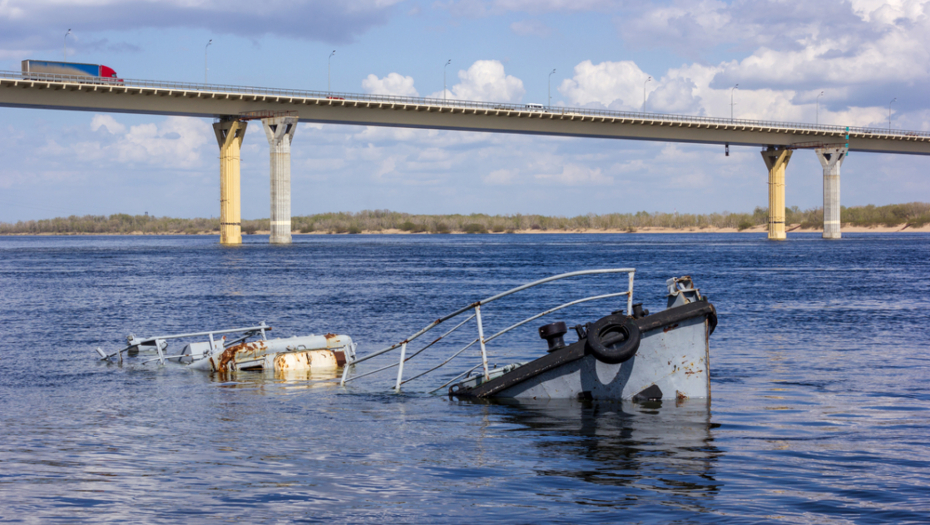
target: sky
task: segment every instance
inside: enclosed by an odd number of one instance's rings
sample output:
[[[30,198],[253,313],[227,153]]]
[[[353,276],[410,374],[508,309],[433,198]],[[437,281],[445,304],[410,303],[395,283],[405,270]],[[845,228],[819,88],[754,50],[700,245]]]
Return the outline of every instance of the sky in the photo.
[[[374,0],[324,1],[168,0],[156,2],[127,0],[0,0],[0,70],[19,71],[22,59],[64,60],[108,65],[123,78],[212,83],[317,90],[350,92],[442,97],[495,102],[532,103],[642,111],[667,113],[799,122],[930,131],[930,0],[761,1],[493,0]],[[767,204],[767,173],[758,148],[734,146],[726,157],[722,146],[331,125],[303,123],[292,142],[292,215],[382,209],[413,213],[462,213],[575,215],[650,211],[698,213],[747,212]],[[0,221],[9,222],[73,215],[127,213],[179,217],[215,217],[220,213],[218,148],[208,119],[103,113],[0,108]],[[842,166],[842,202],[845,206],[930,201],[930,157],[853,152]],[[269,146],[258,122],[249,124],[242,150],[242,213],[245,220],[269,217]],[[799,150],[787,167],[786,204],[804,209],[822,206],[822,170],[813,152]]]

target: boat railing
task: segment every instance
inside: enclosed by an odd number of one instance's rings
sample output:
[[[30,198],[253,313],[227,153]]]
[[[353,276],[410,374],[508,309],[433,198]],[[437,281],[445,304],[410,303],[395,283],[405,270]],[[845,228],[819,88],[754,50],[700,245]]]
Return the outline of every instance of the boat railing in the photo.
[[[168,340],[177,339],[182,339],[207,336],[211,348],[215,348],[217,343],[214,336],[223,336],[222,343],[224,347],[229,347],[239,343],[251,337],[260,336],[263,341],[267,339],[266,332],[274,329],[263,321],[257,326],[187,333],[144,337],[137,337],[131,334],[127,339],[127,346],[115,352],[108,353],[98,346],[95,351],[100,355],[101,359],[107,361],[114,357],[118,357],[118,362],[122,363],[122,354],[135,347],[146,346],[154,347],[158,355],[157,359],[163,365],[166,359],[184,357],[183,355],[175,356],[165,356],[163,352]],[[225,334],[241,333],[239,337],[226,341]]]
[[[623,296],[627,297],[627,313],[632,311],[633,292],[635,268],[612,268],[577,271],[552,276],[519,286],[468,305],[437,319],[400,342],[358,358],[345,366],[341,380],[341,385],[396,367],[398,368],[394,390],[400,392],[402,385],[426,375],[445,366],[468,349],[477,344],[480,348],[481,362],[475,365],[434,390],[438,390],[481,367],[486,381],[490,379],[488,359],[487,343],[525,324],[567,307],[591,301]],[[510,295],[551,282],[574,277],[617,273],[628,273],[628,286],[626,291],[591,296],[561,304],[524,319],[486,337],[482,320],[482,307]],[[477,337],[461,348],[437,365],[406,379],[403,376],[405,363],[449,336],[472,319],[476,319]],[[355,365],[399,349],[400,353],[398,361],[374,370],[351,376],[350,371]],[[467,316],[453,327],[418,350],[408,355],[407,350],[409,344],[444,323],[463,315]]]

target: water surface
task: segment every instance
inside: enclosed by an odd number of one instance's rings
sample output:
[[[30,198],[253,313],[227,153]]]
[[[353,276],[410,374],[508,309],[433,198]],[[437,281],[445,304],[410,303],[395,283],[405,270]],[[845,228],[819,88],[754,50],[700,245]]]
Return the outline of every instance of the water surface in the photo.
[[[930,234],[848,234],[838,243],[801,233],[780,244],[752,234],[621,235],[489,235],[297,236],[292,246],[267,246],[267,237],[248,236],[242,248],[221,248],[214,237],[5,237],[0,246],[0,521],[29,521],[443,522],[668,523],[719,522],[914,523],[930,521],[930,446],[930,325]],[[718,308],[721,323],[711,340],[712,400],[644,405],[587,402],[469,403],[427,393],[461,368],[409,385],[404,394],[392,394],[393,370],[347,388],[301,380],[286,381],[256,374],[222,377],[175,369],[108,365],[95,360],[94,347],[117,348],[127,334],[148,335],[269,322],[277,336],[332,332],[350,334],[365,353],[399,340],[444,313],[510,287],[563,271],[636,266],[636,299],[655,312],[664,307],[664,280],[688,274]],[[608,276],[561,282],[487,307],[488,332],[566,300],[625,289],[625,277]],[[535,332],[542,320],[488,346],[499,364],[541,355],[546,347]],[[574,307],[549,319],[581,324],[625,305],[622,300]],[[447,345],[408,364],[410,373],[427,368],[454,349]]]

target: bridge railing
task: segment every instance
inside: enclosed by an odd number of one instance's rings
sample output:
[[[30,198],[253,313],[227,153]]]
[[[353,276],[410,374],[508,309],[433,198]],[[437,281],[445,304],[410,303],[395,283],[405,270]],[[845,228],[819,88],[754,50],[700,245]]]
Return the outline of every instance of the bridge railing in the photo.
[[[737,119],[684,115],[620,111],[604,109],[564,107],[560,106],[540,107],[521,104],[385,95],[243,86],[132,79],[115,80],[86,76],[0,71],[0,79],[5,79],[134,87],[213,93],[229,93],[297,98],[319,99],[329,101],[422,105],[452,109],[466,109],[516,111],[535,114],[632,119],[665,123],[715,125],[734,127],[755,127],[774,128],[796,131],[813,131],[842,134],[848,133],[877,135],[892,138],[921,137],[930,139],[930,131],[897,130],[886,128],[846,126],[760,120]]]

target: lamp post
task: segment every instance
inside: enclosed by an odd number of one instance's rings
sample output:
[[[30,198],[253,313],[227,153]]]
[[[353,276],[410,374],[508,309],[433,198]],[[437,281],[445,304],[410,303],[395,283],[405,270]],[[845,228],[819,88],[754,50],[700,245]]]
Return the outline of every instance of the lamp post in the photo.
[[[737,84],[732,88],[731,89],[731,123],[734,119],[734,90],[738,88],[738,84]]]
[[[815,123],[819,126],[819,115],[820,97],[824,96],[824,91],[821,91],[819,95],[817,97],[817,106],[816,119]]]
[[[889,102],[889,118],[888,116],[889,124],[889,130],[890,132],[892,127],[891,122],[891,106],[896,100],[896,96],[894,99]]]
[[[646,109],[646,86],[649,82],[653,80],[651,76],[649,76],[644,83],[644,87],[643,108],[643,112],[645,115]]]
[[[72,34],[70,27],[67,32],[64,36],[64,46],[63,44],[64,52],[64,61],[67,61],[67,55],[66,44],[67,36],[71,34]]]
[[[446,98],[446,67],[451,64],[451,59],[448,59],[443,68],[443,99],[445,102]]]
[[[205,48],[205,77],[204,84],[208,84],[208,47],[213,44],[212,43],[212,39],[210,39],[206,45]]]
[[[556,69],[554,69],[549,73],[548,78],[548,108],[551,108],[551,78],[552,74],[556,73]]]
[[[334,54],[335,56],[336,50],[333,50],[329,56],[328,61],[328,83],[327,88],[328,86],[327,92],[331,94],[331,59]]]

